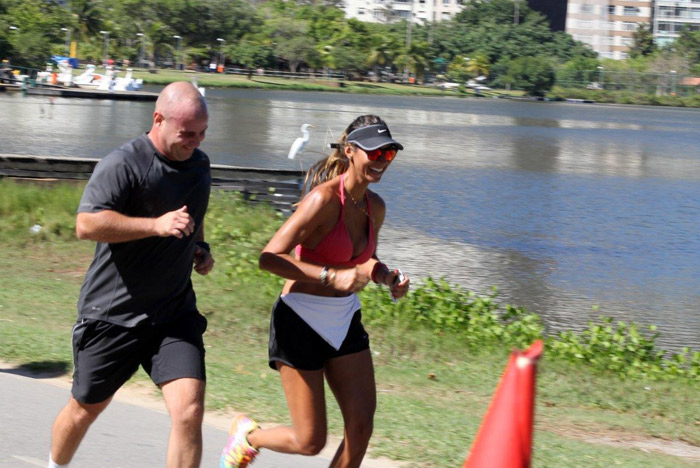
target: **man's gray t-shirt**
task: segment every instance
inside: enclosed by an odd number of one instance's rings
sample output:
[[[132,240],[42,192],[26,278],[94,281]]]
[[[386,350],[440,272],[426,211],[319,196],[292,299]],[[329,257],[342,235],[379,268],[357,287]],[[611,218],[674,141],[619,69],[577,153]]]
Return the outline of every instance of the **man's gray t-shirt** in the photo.
[[[78,304],[78,319],[91,318],[129,327],[147,323],[158,324],[170,321],[185,313],[196,311],[196,300],[190,279],[196,242],[200,235],[209,198],[211,181],[209,158],[198,148],[188,160],[180,162],[171,161],[158,153],[147,134],[143,135],[113,151],[98,163],[85,189],[77,212],[95,213],[105,210],[115,211],[127,216],[155,218],[185,206],[195,224],[195,232],[181,239],[174,237],[153,237],[121,243],[97,243],[94,258],[83,283]]]

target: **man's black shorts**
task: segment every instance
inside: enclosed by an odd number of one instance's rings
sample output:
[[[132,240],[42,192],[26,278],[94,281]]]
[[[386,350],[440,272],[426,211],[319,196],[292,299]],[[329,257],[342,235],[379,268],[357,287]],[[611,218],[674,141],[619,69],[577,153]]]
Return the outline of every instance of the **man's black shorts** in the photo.
[[[72,339],[74,363],[74,371],[72,393],[75,399],[84,403],[98,403],[108,399],[132,376],[141,364],[156,385],[180,378],[206,379],[204,359],[205,353],[202,336],[207,326],[206,318],[195,312],[186,315],[170,323],[159,325],[145,325],[129,328],[97,320],[85,319],[81,320],[74,326]]]
[[[270,326],[269,355],[269,364],[272,369],[277,369],[276,360],[300,370],[322,370],[326,361],[335,358],[369,349],[369,338],[361,322],[361,310],[356,311],[353,316],[348,333],[340,348],[336,350],[317,333],[282,300],[278,299],[273,308]]]

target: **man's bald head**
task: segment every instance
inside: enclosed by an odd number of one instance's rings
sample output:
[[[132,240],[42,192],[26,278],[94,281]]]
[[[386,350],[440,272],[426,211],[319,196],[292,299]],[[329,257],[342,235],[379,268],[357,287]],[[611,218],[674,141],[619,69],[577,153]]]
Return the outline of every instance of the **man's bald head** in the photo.
[[[175,82],[166,86],[161,92],[156,102],[155,112],[160,114],[166,118],[180,118],[186,115],[194,117],[195,116],[208,115],[206,101],[194,85],[187,82]]]
[[[176,161],[188,160],[204,138],[208,123],[208,114],[206,102],[201,94],[190,82],[175,82],[165,87],[161,92],[156,102],[156,106],[153,116],[153,125],[149,133],[149,137],[159,152],[169,159]]]

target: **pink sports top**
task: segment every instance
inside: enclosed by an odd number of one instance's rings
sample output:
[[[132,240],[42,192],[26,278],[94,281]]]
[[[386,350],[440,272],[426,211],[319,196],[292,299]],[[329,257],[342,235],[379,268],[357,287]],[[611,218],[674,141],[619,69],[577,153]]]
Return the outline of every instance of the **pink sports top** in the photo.
[[[338,221],[332,229],[319,243],[313,250],[298,244],[295,251],[298,258],[303,261],[308,261],[319,264],[343,267],[351,267],[367,262],[375,252],[375,243],[370,203],[366,193],[365,199],[369,221],[368,226],[368,242],[363,252],[357,256],[353,258],[353,245],[344,220],[345,193],[344,186],[345,172],[340,177],[340,189],[341,209]]]

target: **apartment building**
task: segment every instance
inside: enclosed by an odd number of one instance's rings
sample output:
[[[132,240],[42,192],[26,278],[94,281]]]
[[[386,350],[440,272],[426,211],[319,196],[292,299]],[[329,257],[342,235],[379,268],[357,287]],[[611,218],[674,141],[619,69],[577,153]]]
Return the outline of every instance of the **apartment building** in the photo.
[[[656,0],[654,7],[654,11],[653,32],[657,45],[663,46],[673,41],[678,37],[681,30],[685,27],[696,30],[700,28],[700,0]]]
[[[345,0],[343,7],[347,18],[355,18],[361,21],[386,23],[405,19],[412,18],[414,23],[435,22],[450,19],[460,11],[463,5],[468,0]]]
[[[632,35],[640,23],[652,24],[652,2],[648,0],[569,0],[567,7],[566,24],[566,32],[572,35],[574,39],[586,43],[603,58],[623,59],[628,56],[629,47],[633,42]]]

